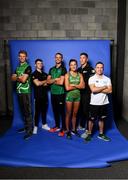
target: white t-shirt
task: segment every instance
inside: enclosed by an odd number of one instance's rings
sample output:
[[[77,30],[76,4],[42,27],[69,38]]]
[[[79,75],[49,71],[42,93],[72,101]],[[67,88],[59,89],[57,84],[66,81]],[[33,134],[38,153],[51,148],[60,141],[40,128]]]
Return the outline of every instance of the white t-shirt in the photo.
[[[95,75],[89,78],[89,85],[93,84],[97,87],[110,86],[111,86],[111,82],[110,78],[106,77],[108,76],[102,75],[100,79],[95,73]],[[103,93],[91,93],[91,97],[90,104],[93,105],[104,105],[109,103],[108,96],[107,94]]]

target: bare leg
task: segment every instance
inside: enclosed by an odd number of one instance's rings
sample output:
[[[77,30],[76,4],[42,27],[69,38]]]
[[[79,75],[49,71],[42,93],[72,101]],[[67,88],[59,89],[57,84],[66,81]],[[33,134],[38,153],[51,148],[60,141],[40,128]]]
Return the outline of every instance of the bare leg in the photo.
[[[89,120],[88,123],[88,134],[91,134],[92,132],[93,127],[94,123],[93,122]]]
[[[72,126],[74,132],[76,128],[76,118],[78,111],[80,103],[81,102],[74,102],[73,107],[72,121]]]
[[[69,131],[69,124],[72,111],[72,109],[73,103],[71,102],[66,102],[66,121],[65,119],[66,125],[66,130]]]
[[[99,124],[99,133],[102,134],[103,134],[104,130],[104,121],[101,121],[100,119]]]
[[[87,142],[91,141],[91,136],[94,123],[92,120],[89,120],[88,123],[88,130],[86,138],[85,136],[85,141]]]

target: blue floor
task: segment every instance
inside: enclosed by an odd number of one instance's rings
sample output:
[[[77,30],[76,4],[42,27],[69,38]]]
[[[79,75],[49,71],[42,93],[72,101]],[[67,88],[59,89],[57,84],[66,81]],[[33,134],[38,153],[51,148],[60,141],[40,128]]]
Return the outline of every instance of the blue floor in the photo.
[[[18,134],[14,127],[6,133],[6,135],[0,139],[0,165],[7,166],[26,167],[24,166],[35,167],[55,167],[78,168],[98,168],[110,166],[110,162],[115,161],[121,160],[128,159],[128,141],[123,137],[121,135],[118,131],[115,126],[108,131],[107,130],[107,135],[111,138],[111,142],[105,142],[97,138],[97,133],[95,133],[91,142],[85,143],[84,139],[72,135],[72,140],[66,139],[66,137],[58,137],[56,133],[51,133],[40,128],[37,135],[33,135],[29,140],[25,141],[23,138],[24,134]]]

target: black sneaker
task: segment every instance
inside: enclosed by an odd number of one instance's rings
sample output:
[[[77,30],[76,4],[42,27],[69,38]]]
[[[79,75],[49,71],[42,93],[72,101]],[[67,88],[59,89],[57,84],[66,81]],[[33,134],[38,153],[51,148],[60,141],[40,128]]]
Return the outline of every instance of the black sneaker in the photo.
[[[69,130],[66,134],[67,139],[72,139],[71,132]]]
[[[111,139],[107,137],[107,136],[103,134],[99,134],[97,137],[102,140],[107,141],[111,141]]]
[[[25,128],[22,128],[17,130],[18,133],[22,133],[26,132]]]
[[[32,135],[32,133],[28,133],[30,134],[26,134],[24,137],[24,140],[28,140]]]
[[[91,134],[88,134],[85,138],[84,140],[87,142],[91,141],[92,137],[91,139]]]
[[[72,135],[76,135],[76,136],[80,137],[80,135],[77,130],[73,131],[73,129],[71,133]]]

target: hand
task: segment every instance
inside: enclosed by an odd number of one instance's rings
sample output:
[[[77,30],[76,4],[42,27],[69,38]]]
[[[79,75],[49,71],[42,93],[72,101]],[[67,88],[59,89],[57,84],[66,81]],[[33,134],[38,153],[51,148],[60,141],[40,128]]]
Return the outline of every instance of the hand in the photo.
[[[55,78],[56,81],[60,80],[60,78]]]
[[[19,76],[18,78],[17,76],[17,81],[20,82],[22,82],[23,76]]]
[[[16,74],[12,74],[11,79],[12,81],[16,81],[17,79],[17,75]]]
[[[43,86],[47,86],[47,85],[46,81],[43,85]]]

